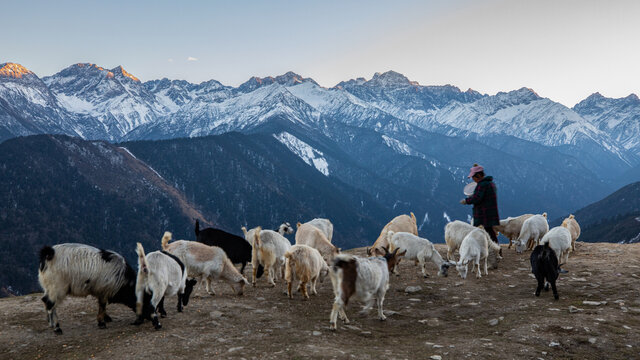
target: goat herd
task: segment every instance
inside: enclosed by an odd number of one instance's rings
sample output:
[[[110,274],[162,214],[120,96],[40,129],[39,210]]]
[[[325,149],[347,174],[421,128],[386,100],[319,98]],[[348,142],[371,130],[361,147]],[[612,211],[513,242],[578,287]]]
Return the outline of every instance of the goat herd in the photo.
[[[389,274],[397,271],[396,265],[403,259],[416,261],[426,278],[428,262],[435,263],[439,276],[447,276],[448,268],[454,265],[462,278],[466,278],[469,262],[477,277],[481,277],[480,263],[484,260],[484,271],[487,276],[487,260],[493,252],[495,260],[501,258],[500,246],[492,241],[485,229],[460,221],[449,222],[445,228],[445,239],[448,249],[445,261],[430,241],[418,236],[415,215],[398,215],[386,225],[371,248],[367,248],[367,258],[342,253],[332,244],[333,224],[327,219],[314,219],[304,224],[298,223],[293,247],[283,235],[295,232],[289,223],[284,223],[276,230],[266,230],[259,227],[248,230],[242,227],[245,239],[214,228],[200,230],[198,220],[195,226],[196,241],[172,240],[172,234],[166,231],[161,241],[162,250],[145,254],[142,244],[137,243],[138,269],[137,274],[120,254],[82,244],[67,243],[43,247],[40,252],[39,281],[44,291],[43,301],[47,310],[49,325],[61,335],[56,309],[67,295],[84,297],[90,294],[98,299],[98,326],[103,329],[111,319],[105,310],[108,303],[122,303],[136,312],[135,324],[139,325],[146,319],[151,320],[156,329],[162,328],[157,315],[165,316],[164,298],[177,295],[177,311],[182,312],[198,279],[205,281],[207,293],[215,295],[211,280],[221,279],[230,284],[236,294],[241,295],[248,281],[243,275],[247,262],[252,263],[252,284],[266,272],[268,283],[274,287],[277,276],[287,282],[287,294],[291,299],[294,280],[298,281],[297,290],[308,299],[308,284],[312,295],[317,293],[315,284],[330,275],[335,297],[330,317],[330,328],[336,330],[338,317],[348,323],[345,308],[350,298],[354,297],[365,303],[365,311],[377,303],[379,320],[386,320],[382,307],[389,284]],[[503,220],[494,229],[510,239],[509,248],[515,240],[515,251],[532,250],[531,265],[538,283],[535,295],[539,295],[547,279],[557,300],[558,296],[555,284],[562,263],[566,263],[569,251],[575,249],[575,242],[580,234],[580,228],[572,214],[560,226],[549,230],[546,213],[541,215],[528,214]],[[455,249],[459,251],[459,261],[454,260]],[[241,264],[240,272],[233,264]]]

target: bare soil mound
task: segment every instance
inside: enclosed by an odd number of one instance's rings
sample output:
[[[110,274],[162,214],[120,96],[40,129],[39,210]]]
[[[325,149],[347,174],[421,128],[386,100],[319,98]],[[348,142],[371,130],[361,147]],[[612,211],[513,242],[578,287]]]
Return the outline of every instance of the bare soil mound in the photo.
[[[543,292],[538,299],[533,294],[537,283],[530,272],[529,253],[518,255],[512,250],[503,249],[504,257],[497,269],[477,280],[472,274],[466,281],[460,278],[453,267],[447,277],[437,277],[435,266],[430,268],[430,278],[423,278],[418,267],[406,261],[400,265],[400,276],[393,275],[384,306],[388,318],[384,323],[376,319],[375,310],[366,315],[360,315],[360,303],[350,303],[347,312],[351,322],[348,326],[340,322],[337,332],[330,331],[328,322],[333,297],[329,278],[318,286],[319,294],[306,301],[298,294],[291,300],[286,297],[282,281],[274,288],[268,287],[265,279],[260,279],[257,288],[247,287],[244,296],[234,296],[228,284],[216,283],[217,296],[208,296],[201,287],[182,314],[175,312],[176,298],[165,301],[168,317],[162,320],[163,328],[156,332],[149,321],[138,327],[129,324],[134,320],[134,312],[120,305],[109,305],[108,310],[114,321],[104,330],[98,329],[96,321],[97,303],[93,298],[70,298],[57,310],[64,335],[57,335],[47,326],[45,310],[39,294],[0,299],[0,359],[119,358],[202,358],[206,357],[258,359],[333,358],[377,359],[381,358],[416,359],[451,359],[468,358],[519,359],[625,359],[640,358],[640,244],[626,245],[579,242],[567,265],[568,274],[562,274],[558,282],[560,300],[556,301],[550,292]],[[417,292],[405,293],[408,286],[421,287]],[[363,256],[365,249],[356,249],[349,252]],[[436,245],[441,254],[446,254],[444,245]]]

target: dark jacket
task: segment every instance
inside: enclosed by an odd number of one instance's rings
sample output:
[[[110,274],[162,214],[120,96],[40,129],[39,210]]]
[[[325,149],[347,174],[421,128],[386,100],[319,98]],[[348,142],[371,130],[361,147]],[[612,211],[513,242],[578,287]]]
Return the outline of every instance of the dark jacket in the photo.
[[[473,210],[474,226],[483,225],[485,228],[501,224],[498,212],[497,199],[497,192],[492,176],[487,176],[478,183],[476,187],[473,195],[465,199],[466,204],[474,204]]]

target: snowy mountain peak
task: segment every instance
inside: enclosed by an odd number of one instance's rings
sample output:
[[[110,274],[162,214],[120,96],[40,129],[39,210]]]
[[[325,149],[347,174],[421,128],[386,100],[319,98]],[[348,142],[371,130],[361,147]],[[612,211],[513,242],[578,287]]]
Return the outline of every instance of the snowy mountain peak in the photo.
[[[382,73],[376,72],[373,76],[371,80],[366,82],[366,85],[373,86],[395,86],[420,85],[416,82],[410,81],[407,77],[397,72],[393,71],[389,71]]]
[[[249,92],[254,90],[262,86],[270,85],[276,83],[286,86],[291,86],[303,83],[310,82],[316,85],[318,85],[313,79],[309,78],[305,78],[293,72],[290,71],[284,74],[274,77],[270,76],[263,78],[258,77],[254,76],[244,83],[237,88],[242,92]]]
[[[136,77],[129,73],[121,66],[121,65],[111,70],[112,73],[116,74],[116,76],[121,77],[125,77],[132,80],[136,82],[140,82],[140,80]]]
[[[23,66],[19,64],[15,63],[4,63],[0,65],[0,77],[8,77],[16,79],[19,79],[27,75],[33,75],[35,74]]]

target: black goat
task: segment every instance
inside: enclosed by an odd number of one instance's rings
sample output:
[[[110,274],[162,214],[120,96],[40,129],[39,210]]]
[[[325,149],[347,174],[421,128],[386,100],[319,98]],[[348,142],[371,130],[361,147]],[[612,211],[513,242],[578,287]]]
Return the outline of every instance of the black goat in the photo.
[[[554,297],[557,301],[559,297],[556,286],[556,281],[560,272],[563,272],[558,264],[558,260],[554,250],[550,248],[548,242],[543,245],[536,246],[531,254],[530,259],[532,271],[536,278],[538,283],[535,293],[535,296],[539,296],[543,286],[547,292],[550,284],[553,292]],[[545,278],[548,283],[545,288]]]
[[[211,228],[206,228],[200,231],[198,219],[196,220],[195,229],[196,240],[209,246],[216,246],[222,248],[233,264],[237,264],[241,263],[242,266],[240,271],[243,275],[246,264],[252,260],[252,245],[242,237],[237,236],[219,229]],[[260,264],[258,267],[256,277],[261,277],[264,271],[264,267]]]

